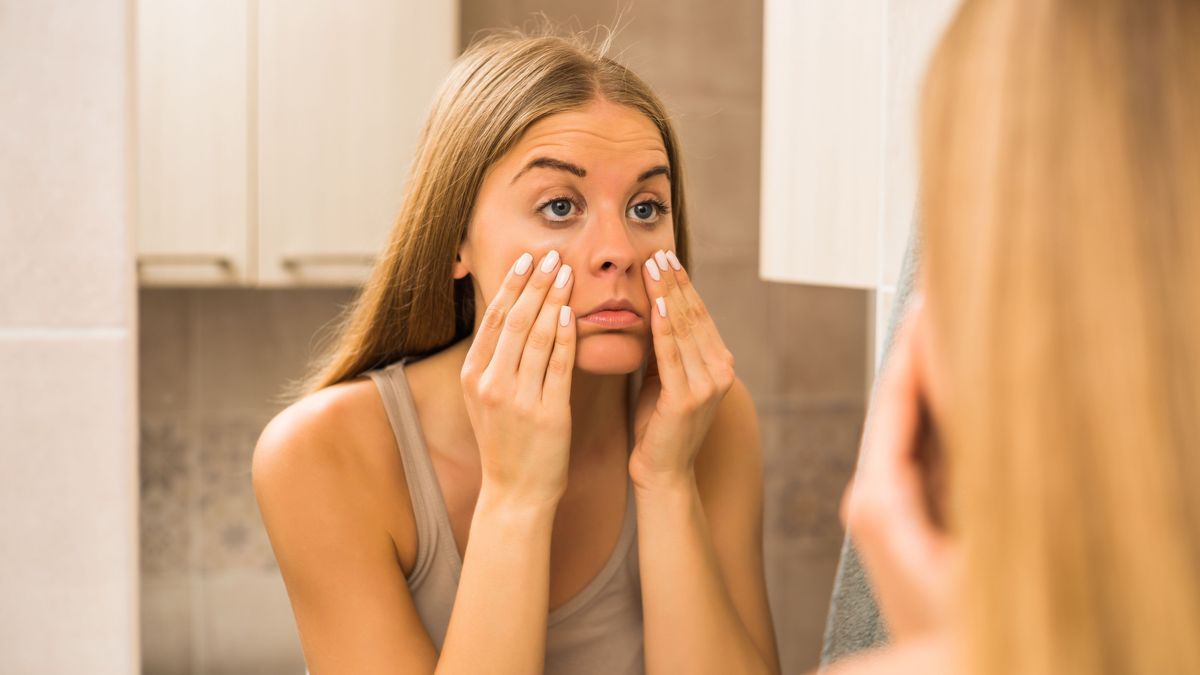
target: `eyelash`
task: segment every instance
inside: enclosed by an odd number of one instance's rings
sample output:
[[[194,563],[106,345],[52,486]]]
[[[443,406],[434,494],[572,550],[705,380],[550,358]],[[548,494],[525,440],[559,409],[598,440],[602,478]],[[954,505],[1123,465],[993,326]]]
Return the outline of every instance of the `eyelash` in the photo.
[[[547,199],[537,206],[534,210],[535,214],[541,215],[545,208],[556,202],[563,201],[570,202],[576,210],[582,210],[581,205],[573,198],[565,195]],[[651,204],[656,210],[658,217],[667,216],[670,212],[670,206],[663,201],[656,198],[648,198],[640,201],[630,207],[637,206],[643,204]],[[653,221],[639,221],[651,227],[657,224],[657,218]],[[557,220],[550,218],[544,218],[548,221],[554,223],[561,223],[565,220]]]

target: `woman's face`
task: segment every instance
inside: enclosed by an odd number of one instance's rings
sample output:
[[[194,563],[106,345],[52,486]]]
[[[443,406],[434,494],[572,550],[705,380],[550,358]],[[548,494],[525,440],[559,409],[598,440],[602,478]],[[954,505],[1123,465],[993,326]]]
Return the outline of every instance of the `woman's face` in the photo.
[[[538,261],[552,249],[573,269],[574,283],[569,303],[578,319],[576,368],[597,374],[628,373],[640,367],[647,355],[650,305],[642,279],[641,265],[657,251],[675,248],[668,158],[658,128],[646,117],[634,109],[599,99],[580,109],[552,115],[534,124],[513,148],[490,168],[478,195],[468,233],[455,268],[456,277],[472,274],[476,290],[476,326],[512,264],[526,250]],[[627,301],[637,316],[626,326],[603,325],[587,316],[605,303]]]

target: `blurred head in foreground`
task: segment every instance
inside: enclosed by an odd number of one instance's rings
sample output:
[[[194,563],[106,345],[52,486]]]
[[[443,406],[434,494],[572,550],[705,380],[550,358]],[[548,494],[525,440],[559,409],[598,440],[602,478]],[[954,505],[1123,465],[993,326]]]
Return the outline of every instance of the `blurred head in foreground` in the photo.
[[[965,627],[973,673],[1200,673],[1200,277],[1200,3],[1189,0],[967,0],[935,54],[925,86],[921,135],[924,282],[931,353],[938,355],[934,415],[947,451],[949,525],[963,545]]]

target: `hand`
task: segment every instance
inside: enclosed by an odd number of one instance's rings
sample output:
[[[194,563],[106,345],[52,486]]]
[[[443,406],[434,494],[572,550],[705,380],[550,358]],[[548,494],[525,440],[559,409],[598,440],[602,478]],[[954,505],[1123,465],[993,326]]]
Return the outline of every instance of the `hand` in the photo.
[[[635,484],[642,487],[673,483],[691,477],[695,458],[720,403],[734,382],[734,359],[722,340],[707,310],[674,253],[660,251],[642,267],[645,286],[651,302],[652,355],[635,411],[635,445],[630,461],[630,474]]]
[[[500,289],[483,314],[482,321],[465,358],[461,379],[467,410],[480,449],[484,492],[536,505],[556,504],[565,490],[571,437],[570,395],[576,343],[575,316],[566,304],[574,283],[569,265],[559,265],[559,254],[553,250],[534,267],[532,255],[525,253],[511,268]]]
[[[924,329],[922,303],[916,298],[904,321],[872,401],[860,452],[860,465],[842,503],[842,515],[871,579],[882,612],[895,641],[936,631],[948,625],[958,551],[944,531],[937,526],[939,495],[930,497],[927,488],[942,464],[923,466],[922,450],[933,432],[924,403],[927,391],[920,366],[921,352],[917,333]]]

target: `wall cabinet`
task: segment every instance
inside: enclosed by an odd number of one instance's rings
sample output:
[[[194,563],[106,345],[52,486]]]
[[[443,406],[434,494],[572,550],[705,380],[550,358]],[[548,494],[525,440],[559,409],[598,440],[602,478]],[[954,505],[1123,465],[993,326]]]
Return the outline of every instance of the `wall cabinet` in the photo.
[[[308,285],[354,285],[361,283],[395,220],[419,130],[436,88],[446,74],[458,47],[456,2],[289,0],[149,0],[138,3],[137,38],[139,280],[144,285],[214,285],[280,287]]]
[[[911,226],[915,218],[917,182],[916,131],[919,94],[929,56],[957,7],[959,0],[764,0],[764,98],[760,275],[767,280],[876,290],[873,324],[885,326]],[[876,351],[884,336],[878,329]]]

